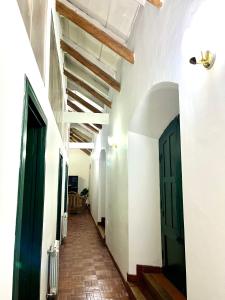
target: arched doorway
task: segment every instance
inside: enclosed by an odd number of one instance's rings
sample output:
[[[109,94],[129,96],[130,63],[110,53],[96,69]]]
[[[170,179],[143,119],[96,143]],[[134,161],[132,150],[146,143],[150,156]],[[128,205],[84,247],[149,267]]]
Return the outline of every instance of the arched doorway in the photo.
[[[162,255],[163,269],[164,273],[174,284],[179,289],[186,295],[186,276],[185,255],[184,232],[183,209],[182,181],[181,160],[180,129],[179,115],[177,116],[164,131],[159,140],[160,179],[160,190],[161,212],[161,222],[162,244]]]
[[[136,273],[136,264],[144,265],[165,267],[165,261],[162,257],[164,243],[162,243],[161,224],[160,176],[159,147],[159,140],[163,133],[169,125],[179,113],[179,99],[178,84],[171,82],[163,82],[153,86],[136,110],[130,123],[128,139],[128,180],[129,214],[129,272],[132,274]]]

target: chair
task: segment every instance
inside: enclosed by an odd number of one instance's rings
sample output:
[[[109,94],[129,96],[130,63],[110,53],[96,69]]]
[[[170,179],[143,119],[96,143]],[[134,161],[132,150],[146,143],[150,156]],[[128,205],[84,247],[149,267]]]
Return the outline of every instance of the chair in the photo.
[[[68,196],[69,196],[68,212],[71,213],[78,213],[82,212],[85,208],[85,202],[86,202],[85,198],[80,196],[79,193],[73,192],[69,192]]]

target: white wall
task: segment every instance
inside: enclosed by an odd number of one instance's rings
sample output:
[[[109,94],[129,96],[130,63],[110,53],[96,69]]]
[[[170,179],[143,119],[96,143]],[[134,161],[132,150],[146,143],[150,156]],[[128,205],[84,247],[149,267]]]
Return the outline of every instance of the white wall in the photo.
[[[90,179],[90,194],[89,192],[90,206],[91,212],[96,224],[100,221],[100,217],[99,213],[100,209],[99,204],[99,194],[100,196],[99,189],[100,185],[99,166],[99,160],[101,149],[101,141],[101,137],[99,134],[96,138],[95,143],[95,148],[93,152],[92,151],[91,160]]]
[[[20,161],[20,151],[22,127],[22,117],[25,82],[25,74],[29,79],[48,121],[47,135],[46,154],[45,200],[44,209],[43,239],[42,250],[41,281],[41,295],[40,299],[44,300],[46,298],[47,278],[47,250],[51,244],[55,240],[56,226],[57,194],[58,186],[58,170],[59,150],[60,148],[66,160],[66,154],[48,99],[48,92],[43,83],[24,25],[18,6],[16,1],[6,1],[0,19],[0,29],[2,41],[0,49],[0,99],[1,104],[0,117],[0,133],[1,139],[0,160],[0,176],[1,180],[0,185],[0,238],[2,242],[3,240],[0,258],[0,299],[8,300],[12,299],[12,288],[13,270],[14,248],[17,205],[18,181]],[[10,24],[6,30],[6,24],[9,24],[9,20],[13,20]],[[46,23],[50,24],[50,17]],[[50,42],[49,38],[46,43]]]
[[[225,299],[225,290],[224,286],[225,274],[224,262],[225,258],[225,239],[220,236],[224,236],[225,220],[225,187],[224,183],[225,171],[225,157],[223,149],[225,145],[225,137],[224,133],[225,123],[225,87],[224,83],[225,69],[225,59],[224,55],[225,47],[224,40],[220,38],[224,34],[225,20],[222,12],[225,3],[221,1],[204,1],[191,21],[189,29],[190,37],[184,34],[183,47],[183,58],[180,89],[181,131],[182,135],[183,177],[184,206],[185,216],[185,230],[187,254],[187,270],[189,299],[197,299],[201,297],[207,300],[214,299]],[[188,54],[208,42],[208,47],[216,52],[216,61],[212,70],[206,71],[201,67],[193,68],[188,64],[184,64]],[[203,29],[208,32],[206,40],[205,33],[200,41],[196,38]],[[209,14],[212,18],[210,22],[206,19]]]
[[[162,83],[155,84],[148,92],[144,98],[140,100],[134,113],[129,126],[129,130],[133,132],[137,133],[157,139],[160,137],[169,124],[179,113],[179,89],[178,85],[172,82],[160,82]]]
[[[100,221],[99,212],[99,166],[98,162],[92,161],[91,167],[90,182],[90,194],[89,192],[90,205],[91,213],[94,219],[96,224]]]
[[[101,150],[99,160],[99,197],[98,201],[99,213],[99,220],[100,222],[102,218],[105,218],[105,214],[106,188],[106,154],[105,150]]]
[[[130,123],[130,131],[128,135],[128,172],[129,226],[129,266],[128,270],[129,274],[136,274],[136,264],[162,267],[161,231],[160,220],[160,191],[159,168],[159,149],[158,145],[160,136],[173,119],[179,114],[179,98],[178,85],[170,82],[163,82],[152,87],[146,96],[139,104]]]
[[[107,145],[107,137],[109,128],[104,127],[101,133],[96,139],[95,150],[92,155],[91,178],[92,183],[90,189],[90,198],[93,216],[96,222],[100,221],[99,214],[99,188],[105,183],[100,181],[99,172],[99,162],[101,150],[106,148],[106,166],[106,197],[105,201],[106,219],[106,243],[121,269],[125,278],[126,275],[128,262],[128,224],[127,185],[127,176],[126,172],[127,166],[127,161],[121,158],[121,153],[125,154],[125,150],[121,145],[121,143],[117,149],[112,148]]]
[[[225,278],[225,238],[223,240],[225,224],[225,187],[224,183],[225,173],[225,157],[224,153],[225,141],[224,129],[225,125],[225,87],[224,83],[225,71],[224,43],[221,37],[224,36],[225,20],[223,16],[224,1],[201,0],[185,1],[175,0],[173,1],[164,1],[164,7],[160,10],[150,5],[145,6],[138,17],[134,34],[129,43],[131,48],[134,48],[136,61],[133,66],[123,61],[122,72],[122,91],[114,97],[109,126],[109,135],[113,135],[118,141],[117,149],[107,149],[107,173],[110,179],[106,188],[110,191],[107,205],[108,219],[108,245],[124,276],[128,270],[129,261],[128,240],[128,182],[128,136],[128,128],[135,111],[140,103],[156,83],[165,82],[179,83],[183,184],[183,194],[186,250],[187,284],[188,300],[211,299],[224,300],[225,296],[224,282]],[[215,65],[211,71],[204,70],[202,66],[193,66],[189,64],[189,58],[196,55],[200,56],[202,48],[216,50],[217,57]],[[200,6],[208,4],[210,8],[206,8]],[[186,31],[190,25],[190,32]]]
[[[128,138],[128,180],[129,214],[129,265],[128,274],[136,274],[136,264],[154,266],[162,266],[161,243],[160,208],[159,174],[159,159],[158,139],[154,139],[146,136],[130,132]]]
[[[83,152],[79,149],[70,149],[69,152],[69,175],[74,176],[79,176],[78,181],[78,190],[79,194],[84,188],[89,188],[89,182],[90,162],[90,156]]]

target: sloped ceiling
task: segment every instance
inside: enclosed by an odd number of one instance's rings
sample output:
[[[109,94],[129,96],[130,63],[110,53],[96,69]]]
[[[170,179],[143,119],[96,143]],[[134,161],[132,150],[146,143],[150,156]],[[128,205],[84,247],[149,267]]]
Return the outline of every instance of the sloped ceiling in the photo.
[[[114,39],[118,41],[122,45],[126,45],[133,28],[138,11],[140,7],[140,3],[135,0],[68,0],[68,2],[92,19],[95,22],[99,23],[110,31]],[[63,39],[70,41],[79,47],[79,49],[89,55],[106,70],[108,74],[114,74],[111,76],[120,82],[120,66],[123,58],[105,45],[79,27],[79,24],[74,24],[66,18],[62,16],[61,21]],[[79,62],[66,53],[65,54],[65,68],[77,77],[82,80],[94,89],[108,100],[113,100],[113,94],[119,92],[112,89],[112,87],[106,82],[94,74]],[[90,100],[104,108],[104,105],[96,98],[91,95],[86,91],[73,83],[68,79],[67,87],[74,92],[80,93],[89,98]],[[82,132],[85,133],[86,128],[83,125]],[[90,136],[90,130],[86,134]],[[79,126],[77,130],[82,129]]]
[[[139,8],[139,3],[134,0],[70,0],[74,5],[84,11],[89,15],[98,21],[103,25],[108,28],[117,35],[126,41],[128,39],[131,31],[133,23]]]
[[[72,4],[79,9],[111,31],[115,35],[117,39],[123,43],[126,43],[129,37],[133,27],[140,5],[137,1],[133,0],[69,0],[68,2]],[[62,22],[63,35],[70,40],[74,42],[79,46],[97,59],[102,62],[116,73],[118,73],[120,69],[121,57],[82,29],[77,25],[65,18],[62,18]],[[70,59],[70,63],[76,65],[77,63]],[[116,74],[117,78],[120,78],[120,74]]]

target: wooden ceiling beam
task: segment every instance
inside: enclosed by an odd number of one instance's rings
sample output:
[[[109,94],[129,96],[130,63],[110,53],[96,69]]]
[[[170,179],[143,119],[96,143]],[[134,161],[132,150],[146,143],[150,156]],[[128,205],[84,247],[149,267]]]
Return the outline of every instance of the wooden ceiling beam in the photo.
[[[103,112],[99,110],[77,95],[70,90],[68,89],[66,89],[66,93],[75,100],[87,108],[91,111],[95,113],[101,113]]]
[[[89,156],[91,155],[91,151],[86,149],[78,149],[82,151]]]
[[[91,134],[95,133],[98,134],[99,132],[99,130],[91,125],[92,124],[87,123],[83,124],[84,123],[80,124],[83,128],[84,126],[84,130],[87,130],[89,133],[91,130]]]
[[[92,138],[83,133],[78,129],[72,127],[71,126],[70,131],[76,135],[78,137],[82,139],[87,142],[91,142],[92,140]]]
[[[68,99],[67,103],[71,108],[78,112],[83,112],[84,114],[84,111],[75,104],[69,100]],[[102,125],[99,124],[95,124],[93,125],[100,129],[102,129]]]
[[[91,150],[87,149],[78,149],[84,152],[85,153],[90,156],[91,154]],[[77,138],[72,135],[70,135],[70,140],[71,138],[72,142],[80,142]]]
[[[91,142],[91,139],[90,139],[86,137],[86,138],[79,134],[81,133],[78,132],[74,130],[76,129],[72,128],[70,130],[73,134],[75,136],[81,140],[82,141],[87,143]]]
[[[88,60],[113,78],[116,79],[117,77],[117,71],[113,69],[108,65],[104,63],[92,54],[85,49],[85,48],[80,46],[75,42],[69,38],[68,38],[65,36],[63,36],[62,40],[74,49]],[[79,62],[75,62],[75,64],[74,66],[74,59],[72,56],[71,59],[68,60],[73,63],[73,65],[75,68],[79,67]],[[101,85],[103,84],[104,86],[104,83],[101,83]],[[82,69],[83,69],[82,65],[81,68]],[[79,73],[79,70],[78,71]],[[75,66],[76,65],[76,67]]]
[[[99,131],[99,130],[89,124],[86,123],[82,125],[84,125],[84,126],[93,132],[97,133],[98,135]]]
[[[70,141],[74,141],[73,138],[72,134],[71,133],[70,131]]]
[[[70,142],[76,142],[76,141],[72,134],[70,132]]]
[[[159,0],[147,0],[147,1],[158,8],[161,8],[162,6],[162,2]]]
[[[83,142],[85,142],[83,140],[78,138],[72,133],[71,134],[71,135],[73,138],[75,142],[80,142],[78,143]]]
[[[83,149],[79,149],[88,155],[89,157],[91,155],[91,151],[89,150]]]
[[[86,131],[88,129],[93,132],[97,134],[99,133],[99,130],[91,125],[92,124],[86,123],[82,124],[84,123],[81,124],[85,127]]]
[[[86,143],[91,142],[91,140],[86,138],[85,138],[78,133],[77,134],[77,130],[76,132],[74,128],[70,128],[70,132],[76,137],[78,138],[83,142],[88,142]]]
[[[92,22],[88,21],[88,16],[73,5],[67,1],[65,0],[57,0],[56,3],[56,9],[58,13],[71,21],[102,43],[108,47],[116,53],[122,57],[130,63],[134,64],[134,52],[129,49],[124,45],[114,38],[108,33],[106,31],[104,27],[102,26],[97,26],[96,21],[95,24]]]
[[[104,104],[110,108],[111,108],[112,103],[103,96],[90,86],[86,83],[71,73],[65,69],[64,70],[64,75],[69,79],[79,86],[84,89],[90,94],[96,98]]]
[[[74,132],[74,137],[80,140],[78,141],[80,142],[87,143],[91,141],[88,141],[82,138],[79,138]]]
[[[80,139],[80,142],[86,143],[90,143],[91,142],[82,138],[79,138],[74,132],[74,135],[75,137]]]
[[[69,100],[68,99],[67,103],[72,109],[78,112],[85,112],[75,104]]]
[[[103,70],[87,58],[80,53],[73,47],[63,40],[62,39],[60,43],[61,45],[61,49],[65,52],[70,55],[76,60],[80,63],[87,68],[97,76],[100,78],[113,88],[118,91],[120,91],[121,87],[120,83],[110,75]]]

